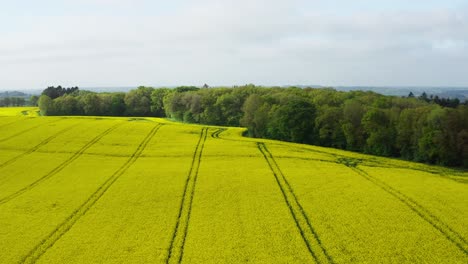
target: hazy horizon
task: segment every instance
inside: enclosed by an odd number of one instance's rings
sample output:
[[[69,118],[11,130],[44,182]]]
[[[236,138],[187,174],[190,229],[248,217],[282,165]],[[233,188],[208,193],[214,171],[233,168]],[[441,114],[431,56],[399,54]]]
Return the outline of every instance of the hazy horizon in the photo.
[[[0,14],[0,90],[34,90],[53,85],[88,87],[135,87],[139,85],[157,86],[200,85],[206,83],[212,86],[224,85],[228,86],[252,83],[260,85],[303,85],[385,87],[468,87],[468,10],[468,2],[461,0],[374,1],[370,0],[347,1],[263,0],[218,1],[210,0],[194,1],[104,0],[64,1],[46,0],[41,2],[29,1],[3,3]]]
[[[434,93],[448,91],[455,91],[459,90],[464,92],[468,91],[468,86],[390,86],[379,86],[357,85],[335,85],[337,86],[325,85],[294,84],[286,85],[267,85],[255,84],[253,85],[264,87],[289,87],[294,86],[299,87],[326,88],[330,87],[335,89],[344,91],[351,90],[373,90],[387,95],[396,94],[402,94],[402,92],[410,91],[419,94],[423,92]],[[120,86],[94,86],[78,87],[82,90],[88,90],[98,92],[104,92],[108,91],[111,92],[120,91],[125,92],[143,85],[124,86]],[[3,88],[0,87],[0,92],[21,92],[34,94],[38,94],[47,87],[31,88],[17,88],[13,89]],[[175,88],[179,85],[146,85],[147,87],[160,88]],[[214,85],[209,87],[230,87],[246,85],[247,84],[241,84],[237,85]],[[200,87],[203,85],[191,84],[182,84],[182,86],[195,86]],[[62,87],[66,88],[69,86],[63,86]],[[49,85],[52,86],[59,86],[57,85]]]

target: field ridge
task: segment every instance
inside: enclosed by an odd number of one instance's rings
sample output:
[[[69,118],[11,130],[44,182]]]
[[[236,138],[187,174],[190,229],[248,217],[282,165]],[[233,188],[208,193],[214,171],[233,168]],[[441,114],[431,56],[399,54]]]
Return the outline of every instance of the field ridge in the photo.
[[[119,123],[114,125],[98,135],[87,143],[70,157],[46,174],[28,185],[13,193],[0,199],[0,205],[1,205],[9,201],[31,189],[35,187],[46,180],[55,175],[61,171],[65,168],[71,163],[80,157],[85,151],[96,143],[102,138],[111,132],[123,123]]]
[[[184,187],[183,195],[181,200],[177,219],[168,251],[168,254],[166,259],[166,263],[180,263],[182,260],[186,237],[187,235],[191,212],[196,182],[198,177],[198,173],[201,161],[202,154],[205,142],[207,138],[208,128],[205,127],[201,130],[198,142],[194,151],[191,165]]]
[[[310,254],[317,263],[335,263],[323,245],[317,233],[311,224],[311,222],[297,198],[293,190],[277,163],[270,151],[268,149],[265,143],[261,142],[257,142],[257,147],[262,154],[275,178],[276,181],[298,229],[308,249]]]
[[[150,141],[161,127],[163,124],[158,124],[152,129],[138,146],[137,148],[130,158],[105,181],[93,194],[52,232],[37,245],[22,259],[21,263],[34,263],[66,233],[70,230],[77,221],[100,199],[119,177],[125,173],[140,156]]]

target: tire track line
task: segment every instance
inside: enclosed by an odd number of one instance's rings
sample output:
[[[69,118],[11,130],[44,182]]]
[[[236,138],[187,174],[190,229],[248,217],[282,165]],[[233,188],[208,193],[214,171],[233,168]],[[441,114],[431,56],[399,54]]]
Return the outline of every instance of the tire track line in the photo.
[[[23,120],[17,120],[10,122],[0,125],[0,128],[3,128],[15,123],[22,121]]]
[[[363,165],[367,166],[367,167],[388,168],[392,168],[410,170],[427,173],[432,175],[433,176],[453,181],[457,183],[462,183],[464,182],[457,179],[455,179],[450,176],[450,171],[449,173],[441,171],[418,168],[406,167],[397,165],[385,164],[377,162],[373,162],[375,163],[364,163]]]
[[[219,135],[223,132],[227,130],[226,128],[220,128],[218,129],[211,134],[211,137],[214,138],[219,138]]]
[[[21,263],[34,263],[64,235],[68,232],[79,219],[88,212],[91,207],[102,197],[113,184],[116,181],[132,166],[141,155],[148,144],[157,132],[162,126],[162,124],[158,124],[152,129],[138,146],[137,148],[130,158],[101,185],[98,188],[94,193],[53,231],[37,245],[22,259]]]
[[[0,199],[0,205],[4,204],[9,201],[17,197],[38,185],[61,171],[65,168],[71,163],[77,159],[88,149],[96,143],[102,138],[108,134],[119,126],[124,123],[120,123],[115,125],[114,125],[103,132],[94,138],[85,145],[66,160],[46,174],[30,184],[15,192],[7,196]]]
[[[195,188],[196,182],[201,161],[202,154],[205,142],[207,138],[208,128],[203,128],[200,133],[200,136],[195,149],[190,169],[185,183],[176,223],[168,251],[168,254],[166,259],[166,263],[181,263],[189,224]]]
[[[32,153],[35,152],[41,147],[47,144],[51,141],[56,138],[63,133],[70,130],[74,127],[75,127],[80,123],[78,123],[67,127],[57,132],[53,135],[47,138],[32,148],[0,164],[0,168],[2,168],[10,164],[24,156]]]
[[[268,164],[269,167],[273,174],[291,214],[312,258],[318,263],[335,263],[323,245],[317,233],[313,227],[309,218],[308,217],[289,183],[279,167],[276,161],[271,153],[263,142],[257,142],[257,146]]]
[[[44,123],[42,123],[24,130],[21,131],[17,133],[2,139],[0,139],[0,142],[3,142],[15,137],[19,136],[37,128],[41,126],[54,123],[59,121],[62,119],[57,119]]]
[[[458,233],[437,217],[428,210],[411,198],[394,188],[382,181],[370,175],[366,172],[356,167],[348,167],[350,168],[364,178],[380,188],[400,201],[408,207],[419,216],[437,230],[447,239],[452,243],[466,255],[468,255],[468,244],[466,240]]]

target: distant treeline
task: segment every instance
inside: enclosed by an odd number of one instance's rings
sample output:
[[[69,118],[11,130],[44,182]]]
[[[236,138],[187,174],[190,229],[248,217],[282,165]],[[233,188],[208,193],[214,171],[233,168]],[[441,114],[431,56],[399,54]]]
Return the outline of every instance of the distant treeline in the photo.
[[[2,97],[4,98],[0,98],[0,107],[7,107],[20,106],[24,106],[26,105],[26,101],[25,98],[19,97]]]
[[[454,108],[458,106],[460,104],[460,100],[457,98],[440,98],[440,97],[436,95],[437,96],[430,95],[429,97],[424,91],[418,98],[425,101],[430,103],[434,103],[444,107],[450,107]],[[414,95],[411,91],[408,96],[410,98],[414,97]],[[465,100],[465,104],[467,103]]]
[[[0,97],[0,107],[9,107],[28,106],[37,106],[37,104],[38,96],[32,96],[28,98],[22,97]]]
[[[0,97],[21,97],[25,98],[31,96],[22,92],[16,91],[3,91],[5,92],[0,92]]]
[[[468,167],[468,104],[448,99],[432,98],[423,95],[416,98],[411,95],[404,97],[385,96],[372,92],[354,91],[342,92],[331,89],[261,87],[247,85],[233,88],[215,88],[179,87],[175,89],[140,87],[127,93],[94,93],[77,89],[53,99],[44,93],[39,99],[39,107],[43,115],[94,115],[167,117],[184,122],[230,126],[244,126],[248,128],[248,136],[259,137],[345,149],[383,156],[403,158],[409,160],[443,165]]]
[[[37,106],[37,104],[38,96],[33,96],[17,91],[7,91],[3,92],[0,92],[0,107],[8,107],[27,106]]]

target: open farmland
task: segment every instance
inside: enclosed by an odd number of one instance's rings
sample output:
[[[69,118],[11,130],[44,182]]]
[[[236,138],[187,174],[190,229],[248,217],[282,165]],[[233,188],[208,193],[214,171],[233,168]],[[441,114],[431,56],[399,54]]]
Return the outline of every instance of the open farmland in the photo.
[[[35,108],[1,108],[0,116],[0,263],[237,263],[241,262],[270,263],[468,263],[468,172],[314,146],[242,137],[242,129],[181,124],[155,118],[58,117],[34,117]]]

